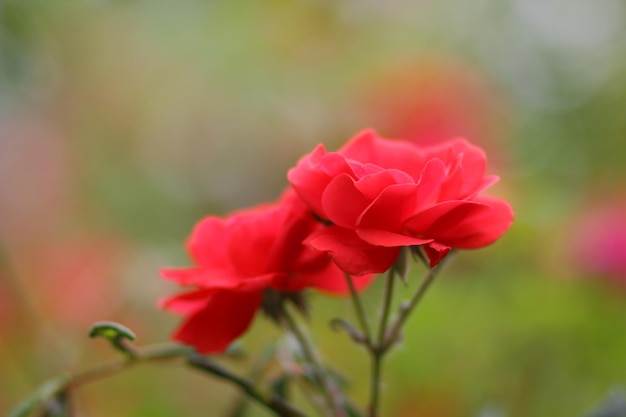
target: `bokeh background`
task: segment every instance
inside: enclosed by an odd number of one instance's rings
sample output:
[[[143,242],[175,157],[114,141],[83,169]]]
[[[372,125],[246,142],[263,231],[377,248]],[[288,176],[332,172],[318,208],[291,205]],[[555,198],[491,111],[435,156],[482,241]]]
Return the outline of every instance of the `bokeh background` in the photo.
[[[177,290],[159,277],[158,268],[188,265],[183,243],[197,219],[274,199],[286,185],[285,171],[320,141],[334,150],[363,127],[374,127],[384,136],[409,138],[425,145],[461,135],[487,149],[491,171],[502,177],[491,193],[510,199],[516,211],[515,225],[497,244],[479,251],[462,253],[442,275],[409,324],[404,343],[386,362],[383,415],[402,417],[492,416],[497,417],[583,416],[626,383],[626,2],[622,0],[474,0],[470,1],[278,0],[263,1],[5,0],[0,3],[0,413],[4,414],[48,378],[117,357],[104,342],[87,339],[88,328],[95,320],[116,320],[136,330],[139,345],[167,340],[179,319],[157,309],[156,300]],[[221,416],[233,405],[235,390],[175,364],[141,367],[80,389],[73,398],[80,416]],[[356,402],[366,402],[366,353],[327,327],[332,316],[352,317],[348,302],[311,294],[313,336],[330,362],[348,375]],[[239,370],[280,333],[260,316],[243,342],[246,358],[227,360]],[[380,282],[365,295],[372,316],[379,306]],[[415,266],[402,296],[407,296],[424,270]],[[265,416],[265,411],[254,407],[252,415]]]

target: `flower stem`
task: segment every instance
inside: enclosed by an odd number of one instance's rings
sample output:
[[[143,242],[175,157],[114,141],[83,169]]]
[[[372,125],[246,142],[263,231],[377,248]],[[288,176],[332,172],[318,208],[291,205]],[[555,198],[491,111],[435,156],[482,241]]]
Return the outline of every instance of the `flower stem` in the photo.
[[[28,398],[16,407],[13,410],[9,415],[14,416],[18,416],[28,415],[47,401],[64,397],[68,391],[72,390],[131,368],[138,364],[155,361],[172,359],[188,355],[193,352],[192,348],[176,344],[168,343],[150,346],[137,350],[132,358],[128,357],[98,365],[75,374],[67,375],[46,381]]]
[[[333,379],[328,374],[322,365],[314,350],[304,332],[297,323],[285,307],[282,315],[288,329],[297,340],[305,359],[310,365],[313,371],[313,377],[320,388],[328,406],[335,416],[339,417],[344,415],[342,404],[343,401]]]
[[[360,297],[357,292],[351,275],[347,274],[345,276],[350,292],[351,297],[359,323],[362,332],[365,337],[365,342],[369,350],[371,351],[373,347],[373,342],[370,329]]]
[[[285,401],[281,398],[275,395],[269,396],[264,393],[250,380],[235,374],[226,368],[199,354],[195,353],[188,356],[188,363],[192,366],[219,378],[231,382],[238,387],[251,398],[255,400],[273,412],[278,416],[285,417],[306,417],[304,414]]]
[[[381,379],[381,374],[382,362],[383,354],[379,351],[371,355],[371,362],[370,401],[368,409],[368,417],[378,417]]]
[[[378,347],[382,347],[384,343],[390,311],[392,302],[395,279],[394,274],[395,270],[394,268],[390,268],[387,275],[386,280],[385,292],[384,296],[378,335]]]
[[[399,312],[394,322],[390,325],[383,342],[380,347],[383,352],[386,352],[398,339],[401,329],[410,315],[422,298],[442,268],[452,257],[450,252],[436,267],[429,269],[422,282],[415,293],[409,301],[401,304]]]
[[[252,365],[250,372],[248,373],[248,377],[251,382],[258,384],[264,374],[269,368],[271,362],[275,356],[275,347],[273,343],[265,347],[259,356]],[[246,412],[249,401],[249,398],[241,393],[237,393],[237,396],[231,407],[224,415],[226,417],[238,417],[243,416]]]
[[[372,362],[371,369],[369,417],[378,417],[379,402],[381,385],[381,377],[382,361],[385,351],[383,348],[385,341],[385,337],[387,329],[387,325],[392,302],[395,279],[395,268],[390,268],[387,274],[386,283],[380,322],[378,333],[378,338],[375,345],[370,349]]]
[[[172,359],[190,354],[194,351],[192,347],[175,344],[166,343],[156,345],[148,346],[140,350],[136,350],[133,357],[110,362],[103,364],[68,377],[65,388],[69,388],[73,389],[92,382],[117,373],[130,368],[138,364],[143,363],[162,360]]]

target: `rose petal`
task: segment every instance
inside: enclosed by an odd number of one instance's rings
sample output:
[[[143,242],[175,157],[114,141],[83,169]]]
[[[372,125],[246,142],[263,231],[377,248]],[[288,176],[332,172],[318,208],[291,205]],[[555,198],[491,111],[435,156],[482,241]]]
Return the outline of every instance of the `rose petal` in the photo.
[[[386,271],[395,261],[401,248],[391,247],[379,247],[371,245],[359,238],[354,231],[334,226],[330,226],[314,234],[305,242],[318,250],[328,252],[336,264],[344,271],[353,275],[360,275],[372,273],[380,273]]]
[[[356,187],[354,180],[348,174],[340,174],[329,183],[322,197],[322,207],[328,219],[335,224],[339,226],[350,228],[354,227],[358,218],[370,202],[364,196]]]
[[[194,261],[200,265],[210,267],[228,269],[229,262],[226,252],[228,237],[224,220],[214,216],[210,216],[201,220],[194,228],[192,234],[187,243],[188,249]]]
[[[208,299],[214,290],[201,289],[179,294],[159,300],[158,304],[160,308],[169,310],[175,313],[185,315],[192,314],[205,307]]]
[[[182,268],[180,269],[166,269],[161,271],[162,276],[167,279],[174,281],[182,285],[192,285],[206,289],[230,289],[253,290],[259,289],[267,287],[277,273],[270,273],[252,277],[243,277],[236,275],[224,273],[225,272],[201,268],[192,268],[186,269]]]
[[[487,159],[483,150],[471,144],[464,139],[457,139],[442,145],[428,148],[424,150],[428,158],[438,158],[444,161],[449,168],[449,173],[442,190],[439,201],[453,200],[465,200],[473,197],[493,183],[494,178],[489,176],[486,182],[484,175],[487,163]]]
[[[364,241],[373,245],[387,247],[396,247],[405,246],[420,245],[434,241],[431,239],[419,238],[406,235],[385,231],[386,230],[368,229],[357,229],[357,235]]]
[[[392,185],[403,184],[416,184],[412,177],[405,173],[396,169],[388,169],[386,170],[364,176],[356,181],[356,187],[369,201],[373,201],[383,190]]]
[[[432,242],[423,246],[424,251],[428,257],[430,262],[429,264],[430,268],[434,267],[449,253],[451,249],[450,247],[436,242]]]
[[[209,283],[219,287],[236,287],[240,281],[240,277],[234,274],[230,271],[209,269],[211,268],[196,267],[196,268],[162,269],[160,273],[164,278],[177,283],[181,285],[188,286],[192,285],[201,287]]]
[[[349,294],[350,290],[346,280],[345,272],[331,262],[326,264],[323,268],[316,271],[307,273],[305,272],[301,273],[296,276],[285,276],[278,280],[273,288],[283,291],[299,291],[306,288],[314,288],[323,292],[336,295],[342,295]],[[367,274],[361,276],[353,277],[353,282],[358,292],[367,287],[376,275],[371,274]]]
[[[209,297],[204,308],[197,311],[186,319],[172,337],[176,340],[193,346],[201,353],[221,353],[239,336],[248,328],[252,321],[256,312],[260,306],[262,298],[262,292],[216,291]]]
[[[429,205],[438,198],[443,183],[446,177],[446,165],[440,160],[435,158],[428,161],[420,174],[418,185],[419,185],[417,193],[417,204],[416,211]]]
[[[284,214],[277,207],[269,206],[259,206],[259,207],[234,215],[228,219],[228,228],[229,238],[227,244],[227,252],[232,264],[239,274],[243,276],[256,276],[267,272],[267,266],[270,252],[277,233],[277,228],[281,227],[284,220]]]
[[[357,134],[345,145],[338,152],[347,158],[363,162],[372,163],[381,167],[389,169],[398,169],[412,176],[416,182],[423,167],[424,159],[422,153],[416,145],[410,142],[388,140],[380,138],[372,129],[367,129]]]
[[[404,222],[415,214],[418,205],[419,191],[419,185],[415,184],[399,184],[390,186],[383,190],[380,194],[363,213],[357,224],[358,230],[375,229],[398,233],[402,233]]]
[[[406,222],[405,226],[415,235],[434,238],[438,242],[455,248],[466,249],[478,248],[492,243],[496,240],[510,227],[513,217],[512,209],[506,201],[488,197],[481,197],[471,201],[450,201],[441,203],[423,211]]]
[[[343,156],[336,153],[330,153],[326,154],[322,145],[320,145],[309,155],[301,159],[296,166],[288,171],[288,179],[299,196],[316,214],[326,218],[321,202],[322,196],[325,189],[329,182],[339,174],[344,173],[354,176],[354,172]]]

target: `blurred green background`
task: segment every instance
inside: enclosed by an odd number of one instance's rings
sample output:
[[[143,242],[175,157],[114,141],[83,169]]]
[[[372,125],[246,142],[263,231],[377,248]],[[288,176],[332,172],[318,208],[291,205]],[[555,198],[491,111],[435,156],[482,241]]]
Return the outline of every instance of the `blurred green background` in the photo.
[[[385,362],[384,416],[462,416],[501,417],[582,416],[626,382],[626,4],[624,0],[501,0],[443,1],[273,0],[265,1],[5,0],[0,3],[0,416],[48,378],[117,357],[104,342],[87,339],[88,325],[97,320],[117,320],[136,330],[139,345],[167,340],[179,319],[156,309],[156,300],[177,290],[158,276],[159,267],[189,265],[183,243],[195,222],[206,214],[219,214],[276,198],[286,184],[286,170],[320,141],[333,150],[362,128],[375,127],[383,136],[402,137],[426,144],[461,135],[487,149],[491,171],[502,177],[491,193],[510,199],[517,213],[513,228],[492,247],[459,255],[436,283],[409,325],[403,345]],[[80,389],[73,400],[81,416],[220,416],[233,405],[235,390],[178,365],[145,366]],[[349,376],[353,396],[360,405],[367,401],[366,352],[330,330],[327,321],[339,315],[352,319],[348,301],[312,295],[312,329],[326,359]],[[242,342],[250,358],[280,333],[261,316]],[[380,281],[365,295],[372,316],[379,306]],[[406,297],[424,270],[414,266]],[[247,359],[229,360],[237,369],[246,369]],[[251,415],[268,415],[255,407]]]

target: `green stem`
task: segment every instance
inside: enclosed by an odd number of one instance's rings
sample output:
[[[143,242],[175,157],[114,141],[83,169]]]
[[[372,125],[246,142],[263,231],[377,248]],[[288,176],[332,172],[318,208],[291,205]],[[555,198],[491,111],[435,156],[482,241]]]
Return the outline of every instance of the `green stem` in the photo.
[[[365,337],[365,341],[367,346],[369,350],[373,350],[373,342],[369,325],[367,319],[360,297],[357,292],[351,275],[347,274],[345,276],[350,292],[351,297],[360,326],[362,332]]]
[[[275,355],[275,347],[273,343],[264,348],[261,354],[252,365],[250,372],[247,374],[250,381],[256,384],[260,381],[263,376],[268,369]],[[237,393],[237,396],[231,407],[224,415],[226,417],[239,417],[245,415],[249,402],[249,398],[241,393]]]
[[[235,374],[229,370],[222,366],[201,355],[195,353],[188,356],[188,363],[192,366],[219,378],[230,382],[238,387],[251,398],[275,413],[277,416],[286,417],[305,417],[307,416],[292,406],[281,398],[275,395],[269,396],[264,393],[250,380]]]
[[[450,252],[436,267],[429,269],[425,277],[410,301],[402,303],[397,317],[388,330],[384,339],[384,343],[379,347],[385,352],[397,341],[401,330],[407,319],[418,304],[442,268],[452,257]]]
[[[394,272],[395,272],[394,268],[390,268],[387,275],[386,280],[385,292],[383,302],[382,312],[378,335],[378,347],[382,347],[384,343],[391,306],[393,295],[394,285],[395,281]]]
[[[385,351],[383,347],[385,342],[385,337],[387,330],[387,325],[392,303],[395,279],[394,274],[395,270],[393,267],[389,269],[386,279],[386,283],[380,322],[377,341],[375,346],[371,350],[371,357],[372,361],[371,370],[369,414],[370,417],[377,417],[378,415],[381,381],[381,376],[382,362]]]
[[[73,389],[78,387],[117,373],[130,368],[138,364],[143,363],[171,359],[188,355],[194,351],[192,347],[175,344],[166,343],[146,347],[135,351],[135,356],[132,358],[127,358],[106,363],[84,371],[69,377],[64,388],[69,388]]]
[[[381,352],[379,351],[371,355],[371,374],[370,401],[367,413],[368,417],[378,417],[381,379],[381,374],[382,360],[383,356]]]
[[[63,396],[67,392],[103,378],[113,375],[142,363],[163,360],[172,359],[190,354],[194,351],[192,348],[176,344],[171,344],[167,343],[147,347],[136,351],[136,355],[133,359],[127,358],[121,359],[105,363],[75,374],[68,375],[50,380],[42,384],[40,388],[11,412],[8,416],[23,416],[29,414],[48,400]]]
[[[304,358],[311,365],[313,372],[313,377],[320,388],[327,404],[333,415],[343,416],[342,401],[337,388],[334,382],[320,362],[313,348],[309,342],[303,331],[285,307],[283,310],[283,316],[286,326],[296,339],[302,351]]]

